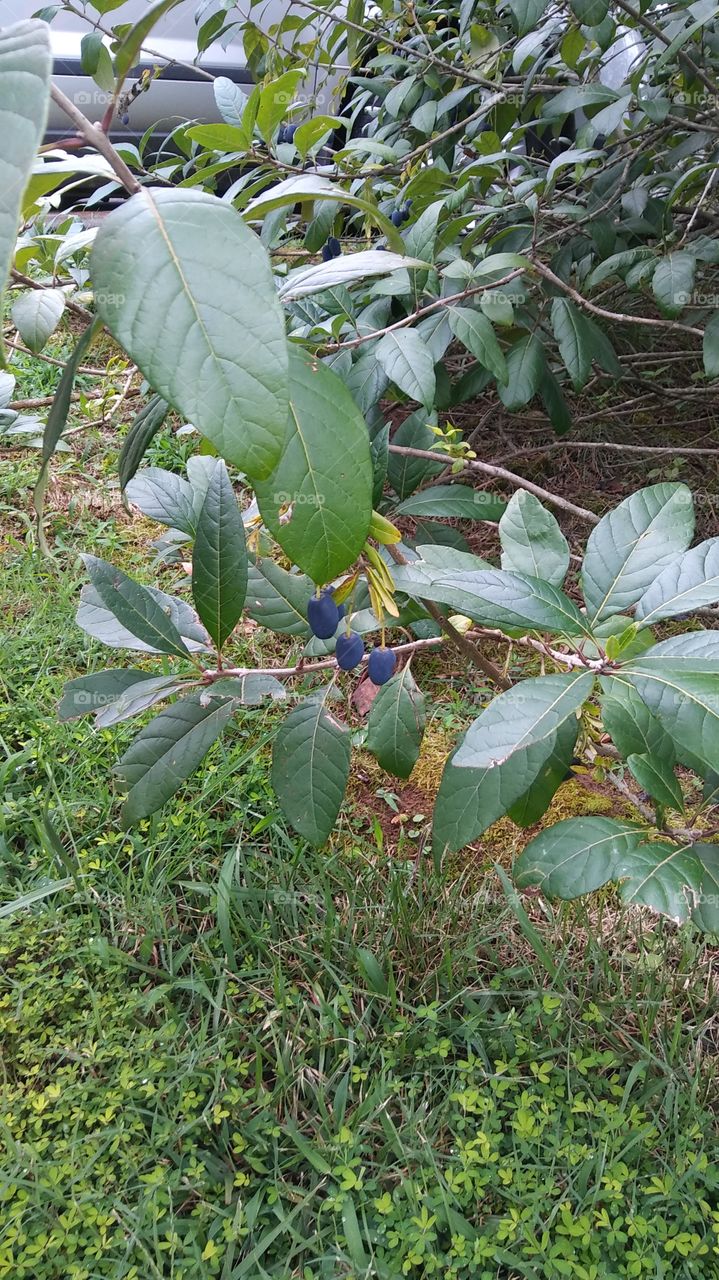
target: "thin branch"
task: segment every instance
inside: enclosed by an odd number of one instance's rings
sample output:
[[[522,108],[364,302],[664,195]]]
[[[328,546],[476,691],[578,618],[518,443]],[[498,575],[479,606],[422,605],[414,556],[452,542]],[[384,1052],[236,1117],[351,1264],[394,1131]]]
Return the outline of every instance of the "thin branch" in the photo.
[[[60,368],[66,368],[66,362],[49,356],[41,352],[32,352],[26,347],[19,343],[6,339],[5,344],[7,347]],[[76,373],[92,376],[106,376],[108,370],[83,366],[79,366]]]
[[[578,506],[561,497],[502,467],[476,460],[462,459],[465,469],[505,481],[517,488],[525,489],[541,499],[581,519],[594,524],[599,523],[599,517],[589,510]],[[441,453],[390,444],[389,450],[400,455],[415,457],[435,461],[442,461]]]
[[[86,117],[64,93],[53,84],[51,88],[51,96],[56,105],[68,116],[88,143],[106,159],[122,184],[131,195],[141,191],[141,184],[122,159],[105,133],[89,121]]]
[[[261,668],[229,667],[202,670],[202,683],[209,684],[226,677],[241,678],[253,675],[266,675],[281,679],[310,676],[317,672],[337,668],[336,658],[332,657],[316,662],[306,663],[301,660],[294,666]],[[423,650],[440,647],[447,642],[443,637],[431,637],[392,646],[394,654],[405,656]],[[369,653],[364,653],[360,666],[365,666],[369,660]]]
[[[546,279],[573,299],[580,306],[596,315],[614,322],[633,324],[654,328],[669,329],[676,332],[685,332],[703,338],[703,330],[674,321],[615,312],[597,306],[587,299],[579,292],[565,282],[547,267],[533,259],[533,266],[539,275]]]

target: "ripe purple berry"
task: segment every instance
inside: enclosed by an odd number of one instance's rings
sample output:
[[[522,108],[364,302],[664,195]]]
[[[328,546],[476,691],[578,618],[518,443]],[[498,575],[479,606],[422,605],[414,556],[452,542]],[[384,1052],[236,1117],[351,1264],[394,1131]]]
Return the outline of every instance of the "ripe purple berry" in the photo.
[[[356,632],[342,633],[337,640],[335,648],[335,654],[338,666],[343,670],[348,671],[354,669],[360,662],[364,653],[364,645],[362,639]]]
[[[313,633],[317,638],[328,639],[334,636],[340,620],[339,610],[330,592],[324,592],[318,597],[313,595],[308,602],[307,609],[307,619]]]
[[[397,660],[393,649],[378,647],[373,649],[369,656],[368,669],[369,678],[376,685],[382,685],[388,682],[395,672]]]

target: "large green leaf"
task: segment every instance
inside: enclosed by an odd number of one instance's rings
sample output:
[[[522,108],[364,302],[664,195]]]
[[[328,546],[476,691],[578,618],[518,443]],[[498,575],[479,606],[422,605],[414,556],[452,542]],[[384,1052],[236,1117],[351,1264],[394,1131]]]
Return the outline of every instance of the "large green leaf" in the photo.
[[[280,286],[279,296],[283,302],[321,292],[336,285],[349,284],[366,277],[386,274],[411,267],[426,266],[418,259],[389,252],[378,253],[373,250],[361,250],[353,253],[344,254],[327,262],[297,268],[289,272]]]
[[[230,204],[206,194],[185,190],[144,188],[102,221],[90,258],[97,310],[105,323],[161,396],[212,441],[222,456],[255,478],[266,478],[278,461],[284,442],[288,412],[287,350],[282,313],[265,249]]]
[[[695,256],[683,249],[669,254],[659,262],[652,276],[652,287],[655,297],[664,311],[671,316],[677,316],[692,300],[696,260]]]
[[[136,473],[150,443],[164,422],[169,411],[169,407],[162,397],[156,395],[151,397],[137,414],[123,442],[118,459],[118,472],[121,489],[124,489]]]
[[[552,325],[562,360],[569,374],[576,392],[581,390],[588,380],[591,371],[592,355],[592,336],[581,312],[570,300],[559,296],[553,300],[551,313]]]
[[[567,674],[546,676],[526,679],[496,697],[470,726],[453,759],[454,766],[483,770],[504,764],[517,752],[554,737],[563,723],[573,717],[592,693],[595,678],[591,673],[575,671]]]
[[[591,892],[615,878],[621,859],[638,848],[643,838],[643,831],[637,826],[601,816],[588,816],[563,820],[542,832],[524,848],[515,865],[514,879],[520,889],[537,884],[546,895],[569,899]]]
[[[331,200],[360,209],[381,228],[391,249],[401,255],[406,251],[417,257],[422,256],[411,243],[408,236],[406,242],[387,216],[381,214],[373,200],[351,192],[323,175],[308,173],[288,178],[273,185],[249,202],[244,212],[244,217],[250,220],[260,218],[280,207],[294,205],[301,201]]]
[[[498,531],[502,548],[502,568],[543,579],[557,587],[561,586],[569,566],[569,546],[553,515],[544,508],[537,498],[526,490],[520,489],[515,492],[501,518]]]
[[[189,651],[178,629],[150,591],[132,579],[117,567],[86,553],[83,558],[92,585],[102,602],[113,615],[121,626],[156,651],[187,657]]]
[[[548,0],[509,0],[509,8],[514,18],[518,34],[522,36],[538,27],[548,5]]]
[[[602,518],[589,537],[581,574],[582,588],[590,619],[596,622],[614,613],[622,613],[634,606],[660,571],[689,546],[694,533],[694,516],[691,493],[684,484],[659,484],[637,491]]]
[[[622,668],[622,677],[628,679],[670,736],[680,749],[685,749],[711,768],[715,767],[719,754],[719,681],[716,674],[692,673],[671,665],[670,656],[664,665],[634,661]]]
[[[636,618],[648,625],[652,625],[662,619],[676,616],[719,602],[719,538],[712,538],[705,541],[678,557],[664,568],[653,580],[638,602],[635,613]]]
[[[435,856],[457,851],[474,840],[503,815],[530,790],[555,748],[555,739],[548,738],[525,750],[515,752],[506,764],[484,769],[456,768],[453,755],[445,766],[434,809],[432,842]]]
[[[379,341],[374,349],[374,354],[390,380],[411,399],[417,401],[427,409],[431,408],[434,402],[436,385],[435,381],[434,360],[428,346],[414,330],[405,328],[387,334]]]
[[[526,406],[540,389],[546,365],[544,350],[540,338],[535,334],[531,334],[519,339],[506,355],[507,373],[507,384],[498,383],[498,393],[500,399],[507,409],[515,411]]]
[[[705,374],[709,379],[719,377],[719,311],[715,311],[707,321],[704,331],[703,340],[703,361]]]
[[[479,362],[482,366],[491,372],[499,383],[506,384],[508,376],[507,365],[492,324],[482,313],[467,307],[451,307],[448,312],[448,319],[453,334]]]
[[[157,0],[156,4],[145,11],[137,22],[131,25],[125,32],[115,55],[115,71],[120,83],[139,59],[144,41],[164,14],[177,5],[181,0]]]
[[[336,374],[300,351],[292,351],[290,366],[290,414],[287,434],[281,460],[269,478],[255,484],[257,500],[266,525],[290,559],[319,584],[330,581],[355,561],[366,539],[371,518],[373,475],[367,428],[355,404]]]
[[[148,518],[185,533],[190,537],[194,535],[196,523],[192,486],[179,475],[160,468],[148,467],[140,470],[128,482],[125,488],[126,498]]]
[[[52,63],[48,24],[30,19],[0,30],[0,183],[2,187],[2,199],[0,203],[0,301],[8,275],[15,248],[23,194],[31,175],[35,157],[43,136],[47,114]],[[2,335],[0,333],[0,364],[4,364]]]
[[[319,845],[326,841],[336,821],[347,783],[350,761],[350,735],[347,727],[336,720],[326,706],[331,687],[320,694],[311,695],[293,709],[279,727],[273,748],[272,767],[272,783],[284,816],[296,831],[311,843]]]
[[[245,606],[249,616],[269,629],[278,633],[304,637],[311,634],[306,617],[307,604],[314,591],[314,584],[310,578],[301,573],[291,573],[269,558],[260,558],[254,563],[250,563],[248,569],[248,582]]]
[[[632,755],[660,755],[673,767],[675,756],[673,744],[665,730],[633,687],[617,679],[604,679],[601,684],[607,692],[601,701],[602,722],[616,747],[625,759]]]
[[[555,632],[570,636],[586,635],[586,625],[576,606],[567,596],[547,582],[509,571],[492,569],[457,573],[447,573],[440,577],[423,572],[422,562],[415,562],[409,565],[394,567],[392,572],[397,588],[409,595],[442,603],[484,625],[505,628],[527,628],[532,631]]]
[[[570,718],[561,725],[554,737],[554,746],[528,790],[508,810],[509,817],[519,826],[525,828],[532,826],[544,815],[558,789],[567,778],[578,734],[579,725],[576,719]]]
[[[642,664],[646,667],[658,664],[664,667],[669,666],[679,671],[683,670],[692,674],[702,673],[719,675],[719,630],[698,630],[671,636],[666,639],[652,645],[649,650],[642,652],[641,657]]]
[[[409,666],[405,667],[381,688],[370,708],[366,746],[375,756],[383,769],[399,778],[408,778],[418,758],[425,721],[424,696],[413,679]]]
[[[397,514],[407,515],[415,517],[438,517],[479,520],[492,522],[498,521],[506,510],[507,504],[505,499],[481,489],[475,489],[468,485],[458,484],[431,486],[405,500],[397,508]]]
[[[243,520],[224,463],[218,459],[198,518],[192,560],[192,585],[193,597],[199,616],[219,651],[241,617],[247,587],[247,556]]]
[[[123,826],[127,827],[156,811],[170,798],[197,767],[225,726],[233,711],[233,702],[213,699],[204,704],[201,693],[195,693],[166,708],[153,718],[134,740],[116,766],[116,770],[130,787],[121,814]]]

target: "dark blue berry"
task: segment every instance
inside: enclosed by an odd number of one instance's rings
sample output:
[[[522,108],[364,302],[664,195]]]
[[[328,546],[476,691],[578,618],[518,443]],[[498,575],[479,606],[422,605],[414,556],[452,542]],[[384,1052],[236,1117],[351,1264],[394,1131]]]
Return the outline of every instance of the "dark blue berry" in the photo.
[[[369,657],[368,668],[369,679],[376,685],[382,685],[388,682],[395,672],[397,659],[392,649],[378,647],[372,650]]]
[[[293,141],[297,127],[295,124],[282,124],[278,131],[277,140],[277,144],[290,143]]]
[[[128,126],[130,121],[129,113],[126,112],[121,115],[121,122],[123,126]]]
[[[327,240],[327,246],[329,249],[333,258],[336,258],[342,255],[342,249],[339,240],[334,236],[329,236]]]
[[[375,249],[378,251],[387,251],[387,246],[383,244],[375,245]]]
[[[364,645],[362,639],[356,632],[342,633],[337,640],[335,648],[335,653],[338,666],[343,670],[350,671],[360,663],[364,653]]]
[[[307,619],[313,633],[317,638],[324,639],[331,638],[335,633],[340,620],[339,610],[331,594],[323,592],[319,597],[314,596],[308,601],[307,612]]]
[[[332,260],[334,256],[328,242],[322,246],[321,253],[323,262],[328,262]]]
[[[391,221],[395,227],[400,227],[405,220],[403,213],[399,210],[394,210],[391,215]]]

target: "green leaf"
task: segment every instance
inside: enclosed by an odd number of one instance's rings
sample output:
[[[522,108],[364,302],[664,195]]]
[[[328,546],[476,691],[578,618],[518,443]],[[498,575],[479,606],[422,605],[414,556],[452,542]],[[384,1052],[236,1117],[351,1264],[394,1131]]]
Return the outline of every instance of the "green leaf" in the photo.
[[[95,714],[113,703],[130,688],[137,688],[140,684],[156,680],[154,673],[132,668],[126,669],[110,669],[76,678],[67,682],[64,687],[63,695],[57,709],[58,719],[62,722],[73,720],[88,714]]]
[[[243,520],[224,463],[218,460],[198,518],[192,560],[192,592],[198,614],[219,651],[232,632],[241,615],[247,588],[247,556]]]
[[[521,827],[526,828],[534,825],[546,812],[557,790],[567,778],[578,734],[579,726],[577,720],[570,718],[561,725],[554,737],[553,749],[525,794],[509,808],[508,814],[512,821]]]
[[[508,0],[508,6],[514,18],[518,35],[522,36],[537,28],[547,8],[548,0]]]
[[[434,809],[432,845],[435,855],[457,851],[474,840],[502,816],[529,791],[554,749],[554,740],[549,738],[526,750],[514,752],[507,764],[481,770],[455,767],[453,755],[445,766]],[[462,750],[461,742],[456,750]]]
[[[635,617],[647,625],[652,625],[662,619],[673,617],[719,602],[719,538],[712,538],[701,543],[667,565],[653,580],[636,605]]]
[[[482,313],[467,307],[450,307],[448,313],[448,320],[454,336],[473,354],[480,364],[494,375],[498,383],[506,384],[508,380],[508,371],[505,359],[491,323]]]
[[[2,177],[2,200],[0,204],[0,302],[14,254],[23,194],[30,178],[37,151],[42,141],[47,115],[52,61],[48,26],[43,21],[30,20],[0,29],[0,121],[2,125],[0,148],[0,173]],[[4,365],[3,339],[0,333],[0,365]]]
[[[62,372],[48,416],[44,432],[40,469],[33,496],[33,501],[37,519],[38,538],[41,548],[47,551],[42,525],[45,493],[47,482],[49,464],[66,425],[71,405],[74,382],[78,367],[101,327],[99,320],[95,318],[85,329],[78,340],[73,351]]]
[[[535,496],[521,488],[514,493],[501,518],[498,531],[502,548],[501,568],[543,579],[560,588],[568,570],[570,556],[568,544],[552,514],[546,510]]]
[[[101,600],[121,625],[139,639],[159,652],[187,657],[189,651],[179,631],[149,590],[133,580],[117,567],[86,553],[82,558],[87,570],[91,583]]]
[[[602,518],[589,537],[581,574],[581,582],[589,617],[594,623],[613,613],[623,613],[637,603],[657,574],[690,544],[695,529],[691,492],[684,484],[658,484],[637,491]]]
[[[337,721],[326,707],[331,685],[323,693],[310,696],[293,709],[279,727],[273,748],[272,767],[272,784],[284,815],[293,828],[312,844],[321,845],[327,840],[334,826],[343,798],[349,774],[350,756],[350,734],[346,726]]]
[[[627,759],[627,764],[632,774],[641,788],[660,804],[680,812],[685,808],[681,788],[668,760],[654,754],[646,754],[632,754]]]
[[[427,206],[416,220],[409,225],[404,235],[405,253],[429,262],[434,261],[434,253],[439,217],[445,204],[445,200],[438,200]]]
[[[264,141],[271,142],[277,128],[286,115],[294,100],[299,85],[305,74],[304,69],[293,69],[285,72],[275,80],[263,86],[260,92],[256,121],[257,127]]]
[[[293,141],[300,155],[304,158],[308,152],[325,140],[342,121],[338,116],[317,115],[311,118],[298,126]]]
[[[694,844],[691,850],[699,865],[697,886],[693,895],[692,919],[699,928],[712,933],[719,933],[719,850],[715,844]]]
[[[438,517],[468,519],[495,522],[501,519],[507,508],[506,500],[489,492],[459,483],[455,484],[431,486],[408,498],[396,508],[397,514],[420,517]]]
[[[669,666],[676,670],[683,670],[691,674],[719,674],[719,632],[715,630],[698,630],[692,632],[674,635],[654,644],[640,655],[643,666],[650,666],[657,663],[664,667]]]
[[[380,253],[373,250],[362,250],[357,252],[344,254],[327,262],[297,268],[289,272],[279,287],[279,296],[284,303],[343,284],[349,284],[369,276],[382,275],[412,267],[420,267],[424,265],[419,259],[387,251]]]
[[[422,565],[412,564],[393,568],[392,573],[397,588],[412,596],[429,599],[450,606],[453,611],[466,615],[482,625],[555,632],[570,636],[586,635],[586,624],[573,602],[549,583],[505,570],[480,570],[461,573],[449,573],[429,581],[422,573]]]
[[[41,290],[30,290],[18,296],[11,309],[11,318],[19,333],[22,340],[33,353],[41,351],[62,317],[65,305],[65,295],[61,289],[43,289]]]
[[[255,478],[267,478],[279,459],[288,422],[287,351],[283,317],[265,250],[229,203],[195,191],[145,188],[103,219],[90,258],[97,310],[105,323],[161,396],[212,441],[223,457]]]
[[[703,340],[703,359],[705,375],[709,378],[719,377],[719,311],[715,311],[705,325]]]
[[[636,661],[622,668],[622,678],[628,679],[677,746],[680,754],[683,748],[713,769],[719,756],[719,683],[715,674],[692,674],[671,665],[671,658],[667,658],[667,667]]]
[[[398,454],[390,451],[388,460],[387,477],[389,483],[401,499],[406,499],[427,479],[446,468],[446,456],[438,455],[438,462],[434,463],[427,459]],[[392,445],[426,451],[431,451],[437,442],[437,438],[431,429],[430,423],[436,423],[436,415],[430,415],[420,408],[404,420],[394,433],[392,440]]]
[[[569,87],[552,96],[543,106],[543,116],[549,119],[557,119],[577,110],[585,110],[587,106],[598,105],[606,105],[617,100],[618,96],[617,91],[595,82],[594,83]]]
[[[540,339],[534,333],[522,338],[511,347],[506,356],[507,372],[507,385],[498,384],[498,393],[500,399],[507,409],[514,412],[528,404],[540,388],[546,365],[544,350]]]
[[[95,588],[88,582],[83,586],[76,618],[77,625],[89,635],[110,647],[142,652],[159,653],[164,651],[153,643],[138,638],[130,629],[119,622],[112,610],[105,604]],[[198,651],[205,652],[210,648],[209,639],[191,607],[186,601],[172,597],[155,588],[146,588],[149,594],[180,634],[190,652]]]
[[[162,710],[139,734],[117,764],[116,771],[130,787],[121,812],[122,826],[126,828],[158,810],[194,771],[223,730],[234,709],[233,701],[220,702],[214,699],[203,705],[202,693],[195,693]]]
[[[150,443],[164,422],[169,411],[169,405],[159,396],[153,395],[137,414],[123,442],[118,459],[118,470],[120,486],[123,491],[129,482],[135,475]]]
[[[250,220],[264,216],[275,209],[287,205],[294,205],[301,201],[332,200],[358,208],[364,212],[383,232],[390,248],[399,254],[409,253],[413,256],[425,257],[411,244],[409,234],[405,240],[388,218],[382,214],[372,200],[353,194],[321,175],[303,174],[286,179],[272,186],[248,203],[243,216]]]
[[[150,519],[186,533],[190,537],[195,536],[196,518],[193,500],[193,491],[191,485],[179,476],[162,468],[148,467],[141,470],[126,484],[125,497]]]
[[[232,80],[223,76],[217,76],[213,81],[213,90],[216,104],[219,112],[226,124],[241,129],[243,125],[243,114],[248,102],[248,94]]]
[[[647,906],[680,924],[691,918],[693,897],[702,897],[701,866],[691,846],[681,848],[662,842],[648,842],[629,850],[619,859],[613,879],[621,879],[620,896],[626,904]]]
[[[115,73],[121,83],[139,59],[143,43],[163,15],[178,4],[180,0],[159,0],[159,2],[146,11],[137,23],[131,26],[123,38],[115,55]]]
[[[602,816],[588,816],[563,820],[541,833],[524,848],[515,865],[514,878],[518,889],[536,885],[549,896],[570,899],[591,892],[615,878],[622,859],[638,848],[643,838],[643,831],[638,827]]]
[[[366,743],[367,749],[374,754],[384,770],[400,778],[408,778],[419,756],[425,721],[424,697],[414,681],[409,666],[405,667],[381,687],[370,709]]]
[[[427,409],[431,408],[434,401],[436,386],[433,357],[427,345],[414,330],[405,328],[386,334],[373,349],[377,359],[391,381],[411,399],[417,401]]]
[[[307,601],[314,592],[314,582],[304,574],[288,572],[269,558],[261,558],[248,566],[248,583],[245,607],[249,616],[269,629],[278,633],[304,637],[311,633],[306,618]]]
[[[526,679],[496,697],[470,726],[453,760],[455,766],[482,770],[506,763],[514,753],[530,747],[555,736],[561,725],[576,714],[591,695],[595,676],[586,672],[572,672],[564,675],[554,675]]]
[[[234,124],[213,123],[209,125],[201,125],[193,126],[187,129],[187,136],[207,150],[220,152],[225,156],[236,152],[241,153],[249,149],[252,141],[251,131]]]
[[[617,679],[602,680],[603,688],[607,691],[601,702],[602,722],[616,747],[625,759],[633,755],[661,755],[673,768],[675,753],[671,739],[633,687]]]
[[[609,6],[608,0],[571,0],[571,7],[578,21],[583,25],[591,27],[599,26],[607,17]]]
[[[290,364],[290,420],[281,460],[269,478],[254,485],[260,510],[267,527],[291,560],[318,584],[330,581],[355,561],[367,537],[371,517],[373,476],[367,428],[357,407],[336,373],[298,350],[292,350]],[[289,518],[281,518],[280,512],[289,507]]]
[[[389,442],[390,424],[386,422],[374,436],[370,443],[370,452],[373,470],[373,479],[372,502],[373,509],[377,509],[382,498],[387,477],[389,454]]]
[[[592,337],[591,332],[584,322],[584,317],[575,305],[566,298],[558,297],[553,300],[551,314],[553,331],[558,344],[562,360],[570,376],[575,391],[581,390],[588,380],[591,372],[592,354]]]
[[[684,250],[680,250],[670,254],[659,262],[652,276],[652,289],[655,297],[664,311],[670,316],[677,316],[692,299],[696,261],[694,255]]]

